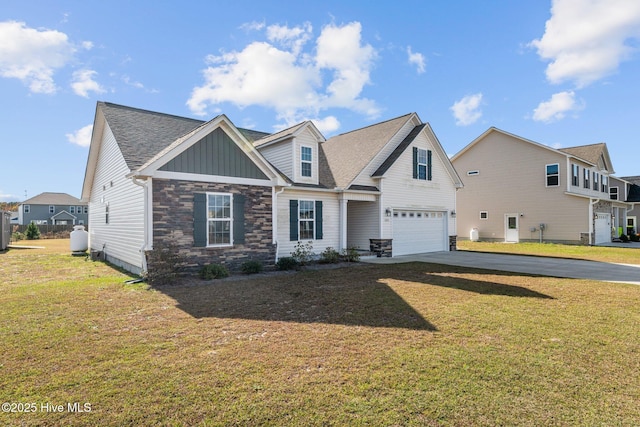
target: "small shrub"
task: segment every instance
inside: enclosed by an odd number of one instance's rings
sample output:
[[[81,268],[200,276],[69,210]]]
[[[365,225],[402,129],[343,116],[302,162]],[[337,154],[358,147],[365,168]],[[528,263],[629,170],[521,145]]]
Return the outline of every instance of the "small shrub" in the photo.
[[[311,260],[313,247],[311,242],[303,243],[298,241],[295,247],[293,252],[291,252],[291,256],[298,262],[298,264],[302,266],[306,264]]]
[[[26,237],[29,241],[30,240],[40,239],[40,231],[36,224],[32,222],[28,225],[28,226],[25,232]]]
[[[322,263],[330,264],[333,263],[338,263],[340,260],[340,253],[331,247],[327,247],[321,254],[320,261]]]
[[[283,257],[278,259],[276,266],[278,270],[290,270],[294,269],[298,266],[298,262],[295,258],[291,257]]]
[[[14,232],[11,237],[11,240],[14,241],[18,241],[23,240],[25,239],[25,235],[23,233],[19,232]]]
[[[631,234],[629,237],[631,241],[636,242],[640,242],[640,235],[636,234]]]
[[[627,242],[629,241],[629,237],[627,235],[623,234],[620,235],[620,240],[623,242]]]
[[[343,251],[342,258],[347,262],[359,262],[360,260],[360,255],[356,248],[352,247],[350,247]]]
[[[202,267],[199,274],[199,277],[204,280],[210,280],[224,278],[229,276],[229,273],[226,267],[220,264],[210,264]]]
[[[257,274],[263,271],[263,266],[262,262],[255,260],[251,260],[243,263],[241,267],[242,272],[246,274]]]

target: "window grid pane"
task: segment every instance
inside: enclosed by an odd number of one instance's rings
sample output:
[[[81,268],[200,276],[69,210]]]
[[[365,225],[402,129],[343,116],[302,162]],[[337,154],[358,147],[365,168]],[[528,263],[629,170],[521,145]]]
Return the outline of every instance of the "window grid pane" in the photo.
[[[302,240],[311,240],[315,237],[314,233],[315,205],[315,201],[299,201],[299,238]]]

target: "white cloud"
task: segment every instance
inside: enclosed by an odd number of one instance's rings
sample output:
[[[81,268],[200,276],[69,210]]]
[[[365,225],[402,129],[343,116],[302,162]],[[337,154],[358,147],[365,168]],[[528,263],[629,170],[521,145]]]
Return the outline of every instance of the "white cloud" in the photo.
[[[546,70],[547,79],[553,84],[567,81],[573,82],[579,87],[584,87],[616,71],[621,61],[629,58],[636,49],[630,44],[640,40],[640,2],[636,0],[554,0],[551,10],[552,16],[546,23],[544,35],[539,39],[533,40],[529,45],[536,48],[539,56],[550,62]]]
[[[74,144],[78,145],[82,147],[89,147],[91,142],[91,138],[94,125],[90,124],[78,130],[73,133],[66,134],[68,141]]]
[[[242,108],[253,104],[274,109],[280,119],[291,125],[306,117],[317,117],[320,111],[337,107],[348,109],[374,117],[380,112],[374,101],[360,97],[364,86],[370,83],[370,73],[376,54],[372,46],[361,43],[361,25],[356,22],[342,26],[330,25],[323,28],[316,42],[316,49],[313,54],[304,50],[308,41],[312,39],[312,27],[308,22],[299,27],[264,26],[268,41],[254,41],[242,50],[207,57],[208,66],[203,72],[204,84],[194,88],[187,104],[194,114],[205,115],[219,103],[229,102]],[[252,30],[263,27],[252,23]],[[329,117],[317,120],[329,122]]]
[[[76,49],[74,45],[70,43],[66,34],[53,30],[40,30],[27,27],[24,22],[6,21],[0,23],[0,76],[8,78],[17,78],[30,88],[30,92],[50,94],[55,93],[57,89],[53,79],[54,72],[58,69],[63,67],[72,59]]]
[[[97,94],[104,93],[105,89],[97,82],[93,79],[97,72],[92,70],[85,69],[73,72],[73,81],[71,84],[72,90],[78,95],[87,98],[89,97],[89,92],[94,92]]]
[[[548,123],[563,119],[568,112],[581,110],[584,106],[580,103],[577,103],[575,99],[575,93],[572,91],[564,91],[552,95],[552,97],[548,101],[540,103],[533,113],[533,120]]]
[[[461,126],[466,126],[475,123],[482,115],[480,108],[483,96],[481,92],[476,94],[469,95],[456,102],[450,107],[456,120],[456,125]]]
[[[314,124],[318,129],[321,132],[325,135],[329,134],[336,131],[340,128],[340,123],[338,119],[334,116],[328,116],[321,119],[314,119],[312,120]]]
[[[407,48],[408,59],[409,63],[415,65],[417,68],[418,75],[424,73],[426,68],[426,60],[424,56],[420,53],[416,53],[412,52],[410,45]]]

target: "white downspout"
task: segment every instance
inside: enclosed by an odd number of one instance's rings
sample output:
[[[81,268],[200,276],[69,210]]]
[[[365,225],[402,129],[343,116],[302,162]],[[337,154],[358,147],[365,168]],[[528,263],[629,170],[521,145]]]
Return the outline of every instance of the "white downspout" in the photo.
[[[283,186],[282,189],[276,192],[275,187],[272,187],[272,197],[273,201],[272,206],[272,224],[273,242],[276,247],[276,255],[275,262],[279,261],[278,260],[279,249],[278,232],[278,205],[277,200],[279,195],[283,193],[286,187]]]
[[[602,199],[594,199],[590,202],[589,209],[589,242],[590,246],[595,244],[594,239],[595,241],[594,230],[594,214],[593,209],[594,205],[600,201]]]
[[[142,247],[140,248],[142,265],[142,271],[147,272],[146,251],[152,249],[152,245],[150,243],[151,233],[150,226],[152,223],[152,213],[151,198],[149,194],[151,187],[150,178],[146,179],[143,181],[139,181],[137,177],[133,176],[131,178],[133,183],[143,188],[144,199],[143,232],[144,234]]]

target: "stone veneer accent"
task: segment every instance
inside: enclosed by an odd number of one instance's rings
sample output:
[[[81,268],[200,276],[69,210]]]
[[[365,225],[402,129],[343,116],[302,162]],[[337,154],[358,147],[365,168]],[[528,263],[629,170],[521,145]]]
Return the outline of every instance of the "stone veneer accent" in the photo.
[[[392,239],[370,239],[370,252],[375,253],[377,257],[392,257]]]
[[[153,179],[153,238],[154,246],[161,242],[169,242],[177,246],[180,254],[187,258],[186,271],[196,272],[205,264],[223,264],[230,270],[238,270],[243,263],[249,260],[261,261],[268,267],[275,265],[276,247],[273,242],[272,191],[271,187],[216,183],[206,183],[177,180]],[[245,243],[223,248],[209,247],[195,247],[193,233],[194,193],[203,193],[212,192],[242,194],[245,198],[244,217]],[[148,265],[148,269],[152,269],[153,265]]]
[[[457,249],[457,235],[451,235],[453,236],[449,236],[449,250],[452,251],[456,251]]]

